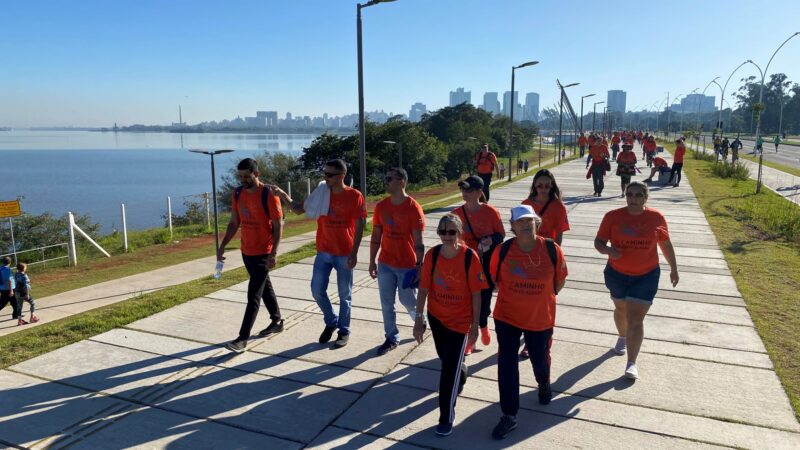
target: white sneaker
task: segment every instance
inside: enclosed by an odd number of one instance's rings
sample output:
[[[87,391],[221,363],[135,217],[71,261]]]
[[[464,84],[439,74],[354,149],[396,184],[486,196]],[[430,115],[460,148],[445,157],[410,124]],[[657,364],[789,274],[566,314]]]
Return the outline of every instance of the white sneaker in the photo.
[[[612,349],[613,352],[618,355],[624,355],[626,352],[626,338],[624,337],[618,337],[617,343],[616,344]]]
[[[638,378],[638,370],[635,363],[629,362],[628,361],[627,367],[625,371],[625,376],[626,378],[634,380]]]

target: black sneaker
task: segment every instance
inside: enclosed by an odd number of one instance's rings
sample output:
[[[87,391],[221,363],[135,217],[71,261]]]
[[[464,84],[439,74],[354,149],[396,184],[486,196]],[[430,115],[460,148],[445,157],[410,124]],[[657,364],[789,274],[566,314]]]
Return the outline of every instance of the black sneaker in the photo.
[[[452,433],[453,425],[448,423],[441,423],[439,424],[438,424],[435,430],[436,435],[444,437],[449,435]]]
[[[395,349],[398,347],[398,344],[393,342],[388,339],[377,349],[377,354],[378,356],[382,356]]]
[[[499,424],[493,429],[492,435],[493,438],[499,440],[506,438],[510,432],[517,428],[517,422],[515,417],[505,415],[501,417]]]
[[[284,320],[283,319],[276,321],[272,321],[269,326],[260,332],[259,333],[259,337],[265,337],[282,332],[284,329]]]
[[[540,405],[547,405],[551,402],[552,396],[552,392],[550,383],[547,383],[538,385],[538,397]]]
[[[237,339],[225,345],[225,347],[229,350],[237,353],[241,353],[245,351],[247,344],[247,340],[241,339]]]
[[[319,338],[319,343],[323,344],[329,342],[332,337],[333,333],[336,329],[336,327],[332,327],[326,326]]]
[[[337,339],[334,344],[335,349],[336,348],[340,348],[344,347],[348,344],[349,338],[349,334],[344,334],[341,332],[339,332],[337,338]]]
[[[464,386],[467,380],[468,376],[468,368],[466,364],[462,362],[459,384],[458,390],[458,394],[459,396],[463,392]]]

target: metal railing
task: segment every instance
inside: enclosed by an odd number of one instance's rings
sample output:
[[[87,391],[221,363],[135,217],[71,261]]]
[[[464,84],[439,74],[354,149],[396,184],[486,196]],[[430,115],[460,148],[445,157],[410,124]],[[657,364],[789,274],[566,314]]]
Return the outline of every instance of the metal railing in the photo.
[[[33,266],[41,263],[46,268],[46,263],[69,258],[68,253],[68,243],[58,243],[60,244],[55,244],[26,250],[18,251],[6,254],[0,255],[0,258],[8,256],[14,258],[14,262],[15,264],[22,259],[19,255],[38,251],[41,252],[41,259],[36,261],[24,261],[29,266]],[[52,257],[48,258],[45,251],[52,248],[57,248],[59,247],[63,247],[65,251],[63,256]]]

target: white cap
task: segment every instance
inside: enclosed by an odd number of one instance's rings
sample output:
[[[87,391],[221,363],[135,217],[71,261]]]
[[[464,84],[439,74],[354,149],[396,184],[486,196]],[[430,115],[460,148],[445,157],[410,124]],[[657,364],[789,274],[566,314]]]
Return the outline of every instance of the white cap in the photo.
[[[514,221],[524,218],[532,218],[537,219],[538,217],[531,206],[527,205],[518,205],[518,206],[511,208],[511,220]]]

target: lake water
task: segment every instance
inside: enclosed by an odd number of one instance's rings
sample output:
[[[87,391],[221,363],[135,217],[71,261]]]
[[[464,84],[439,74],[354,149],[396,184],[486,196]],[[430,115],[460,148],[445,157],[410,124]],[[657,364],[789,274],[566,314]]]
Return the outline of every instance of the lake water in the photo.
[[[202,200],[197,196],[211,191],[210,156],[192,153],[187,149],[232,149],[236,151],[215,157],[218,187],[222,177],[242,158],[267,151],[280,151],[298,154],[317,137],[311,134],[240,134],[218,133],[188,134],[166,133],[127,133],[76,131],[44,131],[12,130],[0,132],[0,201],[22,197],[21,204],[23,211],[33,214],[48,212],[61,216],[68,211],[78,214],[87,214],[107,232],[121,228],[120,204],[125,203],[128,228],[132,230],[163,226],[167,210],[167,196],[171,196],[174,215],[182,213],[184,200]]]

